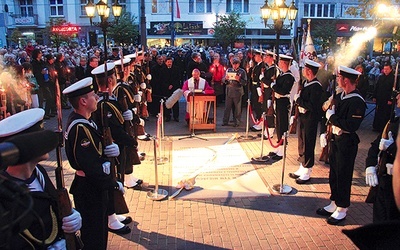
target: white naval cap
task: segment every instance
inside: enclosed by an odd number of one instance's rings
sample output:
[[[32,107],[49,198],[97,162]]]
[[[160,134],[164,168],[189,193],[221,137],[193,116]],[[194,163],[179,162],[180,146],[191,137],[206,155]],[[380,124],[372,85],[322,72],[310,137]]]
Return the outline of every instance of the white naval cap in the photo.
[[[265,53],[268,57],[269,56],[275,57],[277,55],[275,53],[269,50],[266,50]]]
[[[80,96],[90,92],[94,90],[93,82],[93,78],[91,77],[88,77],[76,82],[63,90],[63,94],[65,94],[68,98]]]
[[[361,72],[358,71],[354,69],[344,66],[340,65],[342,66],[338,66],[338,73],[341,75],[350,79],[357,79],[360,74],[361,76]]]
[[[137,53],[132,53],[134,54],[129,54],[124,56],[124,58],[127,58],[132,59],[137,57],[136,54]]]
[[[253,54],[255,54],[262,55],[263,53],[263,52],[257,49],[253,49]]]
[[[287,55],[281,54],[279,54],[279,59],[285,61],[289,61],[293,60],[293,57]]]
[[[304,62],[305,67],[314,68],[315,68],[319,69],[321,66],[320,64],[314,61],[309,59],[305,59]]]
[[[0,121],[0,141],[3,141],[11,136],[18,134],[25,133],[34,132],[44,130],[43,120],[45,113],[44,109],[38,108],[33,108],[31,109],[25,110],[8,117]]]
[[[124,60],[123,58],[121,63],[121,60],[121,59],[114,61],[115,67],[120,67],[122,63],[125,65],[129,63],[130,61],[130,59],[128,58],[124,58]]]
[[[111,76],[111,75],[115,74],[115,63],[113,62],[108,62],[105,64],[100,65],[92,70],[91,73],[92,74],[99,78],[107,76]],[[105,65],[106,65],[107,69],[107,73],[105,73]]]

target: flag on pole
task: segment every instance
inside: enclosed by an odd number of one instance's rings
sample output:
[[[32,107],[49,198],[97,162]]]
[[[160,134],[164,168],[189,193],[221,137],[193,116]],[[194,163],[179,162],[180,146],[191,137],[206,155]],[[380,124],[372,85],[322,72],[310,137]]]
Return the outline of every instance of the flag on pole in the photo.
[[[315,60],[317,57],[316,51],[311,37],[310,27],[311,19],[307,19],[308,25],[308,29],[305,46],[304,51],[305,57],[311,60]]]
[[[176,17],[179,18],[180,18],[180,10],[178,0],[176,0]]]
[[[306,35],[307,32],[305,28],[305,23],[303,26],[303,32],[301,45],[300,52],[299,65],[302,69],[304,67],[305,51]]]

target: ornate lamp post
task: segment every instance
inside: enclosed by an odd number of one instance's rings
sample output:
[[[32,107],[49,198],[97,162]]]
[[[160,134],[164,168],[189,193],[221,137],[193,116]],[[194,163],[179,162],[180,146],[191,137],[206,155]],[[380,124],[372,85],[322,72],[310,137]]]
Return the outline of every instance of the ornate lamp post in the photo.
[[[289,7],[285,4],[284,0],[274,0],[271,6],[268,4],[268,0],[265,0],[265,4],[261,8],[261,14],[266,28],[273,29],[275,30],[276,36],[275,52],[279,58],[279,42],[281,33],[283,28],[288,29],[286,28],[291,28],[293,22],[297,16],[298,9],[295,5],[294,0],[292,2]],[[286,18],[290,21],[290,25],[285,25],[284,22]],[[272,19],[273,24],[268,24],[269,19]]]
[[[107,20],[110,14],[110,8],[108,7],[107,0],[100,0],[96,5],[92,3],[92,0],[88,0],[88,4],[85,7],[86,13],[87,15],[90,19],[90,23],[92,26],[92,18],[95,17],[96,8],[101,21],[99,22],[101,23],[94,23],[98,26],[101,27],[103,33],[104,41],[104,62],[108,61],[107,60],[107,28],[111,26],[114,23]],[[111,5],[114,18],[116,23],[118,23],[118,19],[121,15],[122,11],[122,7],[118,2],[118,0],[115,0],[114,4]]]

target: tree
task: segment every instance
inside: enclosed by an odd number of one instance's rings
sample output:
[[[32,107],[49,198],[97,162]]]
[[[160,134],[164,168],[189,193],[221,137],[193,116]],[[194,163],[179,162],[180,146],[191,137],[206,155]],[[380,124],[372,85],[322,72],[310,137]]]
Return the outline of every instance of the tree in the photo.
[[[214,29],[215,33],[213,35],[217,42],[218,42],[225,48],[232,44],[243,37],[246,26],[246,22],[241,19],[239,13],[233,12],[226,15],[218,15],[218,21],[214,23]]]
[[[7,38],[8,41],[13,43],[15,44],[19,44],[20,40],[22,37],[23,36],[21,31],[17,28],[15,28],[11,34],[10,37]]]
[[[114,40],[117,44],[122,45],[126,45],[133,44],[137,41],[139,33],[136,25],[134,24],[136,20],[136,17],[130,15],[132,14],[128,12],[123,12],[121,16],[119,18],[118,23],[115,23],[108,28],[108,37]]]
[[[69,25],[71,24],[64,19],[62,18],[50,18],[49,23],[48,21],[44,32],[44,36],[48,36],[51,42],[54,43],[56,50],[61,44],[65,43],[69,44],[72,39],[72,38],[76,37],[76,34],[70,35],[72,34],[64,34],[52,31],[52,27],[57,26],[62,26]]]
[[[312,35],[314,39],[314,45],[319,46],[321,46],[320,47],[322,51],[326,51],[328,49],[333,50],[336,45],[336,37],[337,39],[336,32],[336,20],[313,20],[314,25],[313,23],[311,31]]]

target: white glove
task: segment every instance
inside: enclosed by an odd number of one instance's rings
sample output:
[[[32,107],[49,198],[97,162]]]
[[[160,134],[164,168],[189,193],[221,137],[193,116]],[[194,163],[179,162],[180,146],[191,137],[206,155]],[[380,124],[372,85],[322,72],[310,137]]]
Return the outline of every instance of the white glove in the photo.
[[[300,94],[298,93],[297,92],[294,96],[293,100],[295,101],[299,98]]]
[[[152,75],[150,74],[149,73],[146,77],[147,80],[152,80]]]
[[[142,89],[146,89],[146,82],[145,84],[144,82],[140,84],[140,88]]]
[[[320,136],[320,144],[321,148],[324,148],[327,144],[326,133],[322,133]]]
[[[276,92],[274,94],[275,98],[279,99],[283,96],[282,95]]]
[[[271,88],[277,83],[275,82],[276,81],[272,82],[270,86],[271,86]]]
[[[294,123],[295,117],[293,116],[290,117],[289,126],[290,126]]]
[[[336,126],[332,125],[332,133],[336,135],[339,135],[340,136],[343,132],[341,128]]]
[[[120,153],[118,145],[114,143],[111,144],[105,147],[104,152],[105,155],[110,158],[119,156]]]
[[[332,105],[332,108],[327,110],[326,113],[326,117],[328,121],[332,115],[335,114],[335,105]]]
[[[386,163],[387,173],[389,175],[393,175],[393,164],[389,163]]]
[[[378,180],[376,172],[376,170],[375,166],[371,166],[366,168],[366,184],[370,186],[370,187],[374,187],[378,185]]]
[[[62,221],[62,228],[65,233],[74,233],[80,229],[82,225],[82,219],[80,213],[74,209],[72,209],[72,214],[63,218]]]
[[[127,111],[126,109],[125,113],[124,111],[122,115],[125,121],[131,121],[133,118],[133,113],[132,111],[128,109]]]
[[[47,250],[63,250],[67,249],[66,246],[66,241],[65,239],[61,239],[57,241],[51,245],[47,247]]]
[[[257,87],[257,92],[258,96],[261,96],[262,95],[262,91],[260,87]]]
[[[300,113],[304,114],[308,111],[306,109],[299,106],[298,109]]]
[[[272,100],[267,100],[267,108],[270,108],[272,104]]]
[[[121,182],[117,181],[118,186],[119,186],[118,190],[122,192],[122,194],[125,194],[125,190],[123,184]]]
[[[137,102],[141,102],[141,95],[140,94],[136,94],[135,96],[134,94],[134,101]]]
[[[388,139],[385,139],[383,137],[380,141],[379,146],[379,150],[384,151],[393,143],[394,143],[394,141],[393,136],[391,131],[389,131],[388,134]]]
[[[136,114],[137,114],[137,108],[135,107],[136,108],[132,108],[133,113]]]
[[[259,80],[262,80],[264,77],[264,73],[261,73],[259,76]]]

